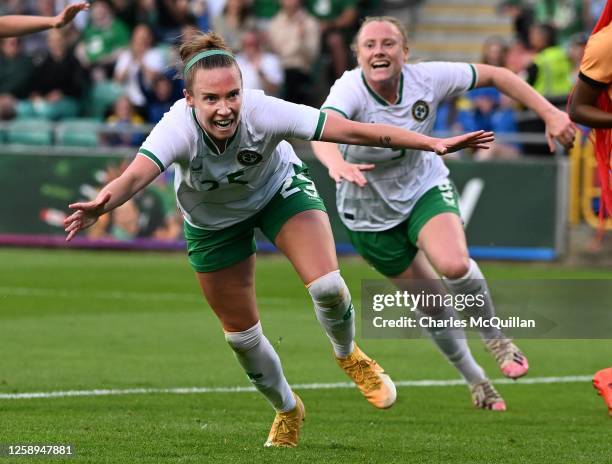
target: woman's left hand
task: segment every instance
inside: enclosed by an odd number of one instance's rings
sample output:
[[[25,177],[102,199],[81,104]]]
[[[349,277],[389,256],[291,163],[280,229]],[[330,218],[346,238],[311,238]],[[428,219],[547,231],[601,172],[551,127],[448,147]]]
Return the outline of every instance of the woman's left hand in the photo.
[[[435,140],[432,146],[432,151],[441,156],[450,153],[458,151],[464,148],[484,149],[488,149],[490,143],[494,141],[494,136],[493,132],[486,132],[482,130],[453,137],[442,139],[433,139]]]

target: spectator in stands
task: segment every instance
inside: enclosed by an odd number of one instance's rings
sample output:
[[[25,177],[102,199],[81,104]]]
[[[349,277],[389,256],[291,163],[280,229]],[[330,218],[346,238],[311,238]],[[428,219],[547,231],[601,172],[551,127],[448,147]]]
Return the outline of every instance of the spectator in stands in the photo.
[[[53,30],[48,33],[47,41],[48,53],[40,64],[35,67],[30,97],[27,101],[22,101],[18,106],[18,112],[19,116],[40,117],[56,120],[68,117],[75,117],[79,114],[81,98],[88,84],[85,71],[68,46],[63,31],[59,30]]]
[[[156,30],[159,20],[159,13],[156,7],[155,0],[135,0],[135,24],[147,24],[154,31]]]
[[[581,32],[571,37],[568,44],[568,49],[567,51],[572,67],[571,77],[572,83],[575,83],[578,78],[579,71],[582,60],[587,42],[589,37],[587,33]]]
[[[103,142],[108,145],[115,146],[137,146],[141,144],[145,136],[141,133],[133,131],[135,125],[140,125],[144,123],[144,119],[137,113],[127,96],[121,96],[115,103],[113,107],[113,113],[107,119],[107,124],[112,128],[117,128],[116,132],[109,130],[103,134]]]
[[[284,72],[284,99],[290,102],[313,105],[311,68],[317,56],[320,46],[320,35],[318,21],[302,7],[302,0],[280,0],[281,10],[272,18],[268,35],[272,49],[280,57]]]
[[[256,21],[254,17],[251,13],[250,4],[249,0],[227,0],[224,8],[222,14],[213,20],[213,30],[222,36],[229,47],[236,53],[240,51],[242,34],[247,30],[254,29]]]
[[[151,88],[143,88],[143,91],[146,97],[146,118],[149,123],[156,123],[160,121],[164,113],[168,111],[176,100],[176,95],[174,94],[172,81],[166,76],[162,74],[155,77]]]
[[[510,17],[512,19],[513,23],[515,38],[517,41],[517,45],[521,46],[524,48],[529,48],[529,29],[533,23],[533,7],[531,2],[526,2],[523,0],[504,0],[499,5],[499,10],[502,15]]]
[[[133,105],[143,111],[146,104],[146,100],[141,88],[141,81],[145,87],[151,87],[154,80],[163,70],[166,64],[163,55],[161,51],[153,47],[153,34],[149,26],[140,23],[133,31],[129,48],[121,52],[118,58],[114,71],[114,81],[123,86],[125,94]]]
[[[196,19],[191,10],[188,0],[156,0],[156,7],[158,11],[159,39],[167,43],[173,43],[180,34],[182,27],[188,24],[194,24]]]
[[[506,57],[508,49],[508,46],[505,40],[499,36],[492,36],[487,38],[483,44],[481,59],[481,63],[496,66],[505,67],[506,63]]]
[[[265,52],[262,45],[261,33],[254,29],[244,32],[242,39],[242,52],[236,56],[236,60],[242,73],[243,85],[245,89],[261,89],[267,94],[273,96],[277,96],[283,83],[283,71],[279,57],[271,53]]]
[[[218,16],[219,17],[222,13],[226,3],[226,0],[206,0],[206,6],[209,18],[209,22],[210,21],[212,25]]]
[[[586,30],[590,31],[593,29],[599,18],[602,14],[607,1],[608,0],[587,0],[588,8],[586,8],[587,14],[588,19],[587,20]]]
[[[83,32],[81,41],[77,47],[76,53],[82,65],[91,71],[93,79],[97,81],[109,78],[112,74],[117,58],[123,49],[130,43],[130,32],[127,26],[120,20],[115,17],[113,12],[106,0],[96,0],[91,6],[90,22]]]
[[[352,38],[357,27],[358,12],[357,7],[357,0],[307,0],[306,7],[320,22],[322,35],[323,51],[329,54],[331,61],[331,69],[330,83],[341,77],[344,72],[349,68],[349,62],[350,58],[348,45]]]
[[[565,49],[557,45],[557,37],[555,27],[549,24],[541,23],[537,23],[532,26],[530,30],[530,44],[532,48],[536,53],[532,63],[527,70],[527,82],[533,86],[539,93],[550,99],[564,99],[569,93],[572,87],[571,76],[571,65]]]
[[[269,24],[272,18],[277,14],[280,9],[280,2],[277,0],[253,0],[253,13],[256,19],[257,27],[260,31],[269,31]]]
[[[0,120],[10,119],[15,116],[17,100],[18,99],[27,97],[30,91],[31,80],[33,72],[33,65],[31,59],[22,52],[21,48],[20,39],[12,37],[0,39]]]
[[[573,34],[585,31],[590,20],[590,12],[588,7],[585,8],[585,0],[537,0],[534,5],[534,19],[536,23],[546,23],[551,25],[557,30],[557,35],[558,43],[565,46]]]
[[[90,7],[85,1],[68,6],[59,14],[55,16],[30,16],[12,15],[0,17],[0,38],[15,36],[19,36],[54,28],[60,28],[71,22],[78,13]]]
[[[126,24],[131,31],[139,24],[147,24],[154,32],[157,28],[159,20],[159,16],[155,0],[110,0],[112,8],[116,17]]]
[[[383,14],[395,17],[401,23],[405,25],[409,37],[413,37],[418,21],[418,16],[420,5],[425,0],[363,0],[358,3],[359,14],[361,18],[369,16],[375,16]]]
[[[479,130],[494,131],[498,137],[488,150],[477,150],[474,154],[474,159],[480,161],[494,158],[501,159],[516,159],[520,153],[518,144],[503,143],[498,139],[505,134],[517,134],[517,127],[514,110],[510,107],[501,105],[502,94],[494,87],[484,87],[471,90],[466,95],[469,105],[461,107],[458,112],[458,121],[462,130],[474,130],[472,128]]]

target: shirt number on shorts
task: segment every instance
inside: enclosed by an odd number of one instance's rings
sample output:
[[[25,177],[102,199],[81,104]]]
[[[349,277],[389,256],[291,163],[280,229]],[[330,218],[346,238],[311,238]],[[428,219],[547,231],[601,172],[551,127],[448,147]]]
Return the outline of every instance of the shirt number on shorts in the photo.
[[[456,206],[456,203],[454,194],[453,187],[450,182],[445,182],[438,185],[438,189],[440,190],[442,198],[449,206]]]
[[[281,196],[285,199],[301,190],[305,192],[308,195],[313,198],[319,198],[319,195],[313,181],[307,177],[303,174],[298,174],[294,176],[286,179],[280,192]],[[295,180],[298,181],[296,186],[292,186]]]

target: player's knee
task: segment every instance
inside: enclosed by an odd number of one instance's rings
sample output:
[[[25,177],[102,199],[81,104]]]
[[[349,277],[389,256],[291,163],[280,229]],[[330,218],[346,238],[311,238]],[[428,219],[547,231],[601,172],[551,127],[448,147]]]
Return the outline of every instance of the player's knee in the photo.
[[[438,262],[435,266],[438,272],[448,279],[459,279],[466,275],[470,269],[470,260],[468,255],[454,255],[456,256],[449,255]]]
[[[309,292],[315,304],[323,308],[333,308],[340,304],[343,300],[350,299],[348,289],[338,269],[320,277],[316,279],[307,286]]]
[[[259,344],[263,337],[263,332],[259,320],[253,327],[241,332],[225,332],[225,338],[232,349],[236,352],[247,352]]]

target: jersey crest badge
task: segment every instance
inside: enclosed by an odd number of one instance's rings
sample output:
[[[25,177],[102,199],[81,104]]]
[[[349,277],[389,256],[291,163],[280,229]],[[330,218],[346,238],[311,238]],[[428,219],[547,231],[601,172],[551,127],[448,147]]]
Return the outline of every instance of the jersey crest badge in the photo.
[[[429,113],[429,107],[426,102],[422,100],[418,100],[413,104],[412,109],[412,114],[415,119],[420,122],[424,121],[428,117]]]
[[[243,150],[237,154],[237,159],[239,163],[245,166],[253,166],[259,163],[263,159],[262,155],[254,151],[248,150]]]

